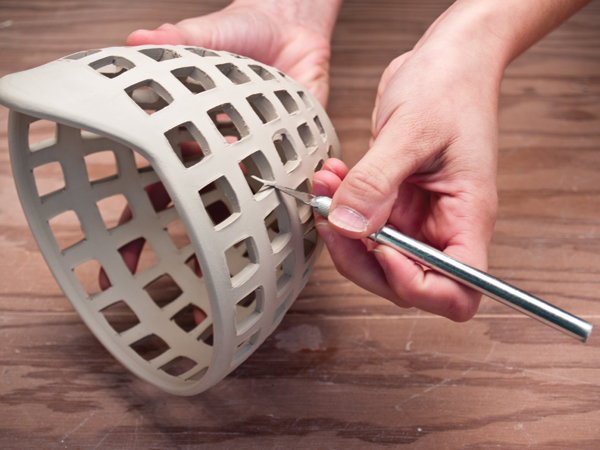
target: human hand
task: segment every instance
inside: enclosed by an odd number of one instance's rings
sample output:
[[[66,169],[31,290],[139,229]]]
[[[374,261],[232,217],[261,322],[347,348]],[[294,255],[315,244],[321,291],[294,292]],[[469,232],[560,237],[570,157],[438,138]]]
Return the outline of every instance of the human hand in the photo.
[[[466,321],[475,314],[481,295],[436,272],[424,268],[391,248],[363,240],[387,222],[404,233],[441,250],[453,258],[484,271],[487,267],[487,252],[497,210],[496,175],[497,121],[497,101],[503,65],[489,62],[483,47],[452,41],[449,37],[434,30],[426,35],[414,50],[395,59],[383,73],[373,114],[371,149],[350,172],[340,160],[329,160],[314,178],[314,194],[334,197],[328,222],[319,218],[317,226],[327,245],[336,268],[345,276],[359,285],[403,307],[415,307],[459,321]]]
[[[217,50],[224,50],[251,58],[277,68],[296,80],[313,93],[322,105],[326,106],[329,89],[330,38],[335,21],[342,0],[237,0],[222,10],[208,15],[184,20],[174,25],[165,24],[155,30],[139,30],[132,33],[127,40],[127,45],[164,44],[180,45],[190,45]]]

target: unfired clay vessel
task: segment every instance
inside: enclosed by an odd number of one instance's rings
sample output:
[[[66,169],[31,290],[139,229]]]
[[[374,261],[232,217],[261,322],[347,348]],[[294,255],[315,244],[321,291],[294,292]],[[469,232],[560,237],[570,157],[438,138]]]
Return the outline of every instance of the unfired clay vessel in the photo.
[[[21,202],[36,240],[57,281],[83,320],[108,350],[136,375],[168,392],[181,395],[194,395],[217,383],[255,351],[277,325],[300,292],[321,249],[310,210],[271,190],[263,190],[251,175],[293,188],[310,190],[312,173],[330,156],[339,156],[339,143],[327,115],[314,97],[295,81],[271,67],[226,52],[179,46],[143,46],[84,51],[0,80],[0,102],[10,108],[9,139],[12,167]],[[107,223],[101,206],[115,198],[123,200],[118,223]],[[46,139],[36,143],[34,129],[41,122],[55,131]],[[45,167],[54,170],[59,185],[43,190]],[[81,237],[65,244],[62,234],[72,236],[75,228]],[[153,258],[144,266],[141,261],[149,251]],[[73,221],[61,229],[62,217]],[[90,164],[97,157],[100,165]]]

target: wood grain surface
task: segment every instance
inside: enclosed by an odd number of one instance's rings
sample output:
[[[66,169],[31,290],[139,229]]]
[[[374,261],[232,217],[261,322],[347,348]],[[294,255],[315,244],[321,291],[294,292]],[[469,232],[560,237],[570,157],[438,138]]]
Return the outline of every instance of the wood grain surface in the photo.
[[[415,310],[403,310],[358,288],[337,274],[327,254],[322,256],[303,292],[278,328],[246,363],[208,392],[186,399],[165,394],[136,378],[109,355],[80,320],[50,274],[28,228],[13,185],[6,139],[7,109],[0,108],[0,449],[83,449],[289,449],[405,448],[410,449],[600,449],[600,330],[584,345],[486,298],[474,319],[462,325]],[[490,252],[491,273],[591,322],[600,324],[600,0],[596,0],[512,63],[505,73],[500,101],[499,216]],[[123,44],[128,33],[138,28],[148,28],[217,10],[228,2],[212,0],[142,1],[1,0],[0,5],[0,75],[30,68],[80,50]],[[409,49],[450,2],[441,0],[375,1],[346,0],[333,39],[329,112],[337,130],[347,163],[354,165],[369,146],[371,110],[379,77],[391,59]]]

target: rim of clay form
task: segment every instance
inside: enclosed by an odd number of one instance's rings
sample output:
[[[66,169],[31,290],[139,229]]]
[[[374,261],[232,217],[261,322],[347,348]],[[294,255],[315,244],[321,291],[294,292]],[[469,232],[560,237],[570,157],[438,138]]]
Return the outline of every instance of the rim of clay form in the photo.
[[[80,52],[36,68],[0,79],[0,102],[10,108],[8,136],[13,174],[24,212],[44,258],[70,302],[101,343],[133,373],[163,390],[178,395],[196,395],[220,381],[255,351],[278,324],[301,290],[322,248],[310,209],[259,185],[251,175],[293,188],[310,189],[312,175],[329,156],[340,156],[339,144],[329,118],[317,100],[298,83],[272,67],[226,52],[193,47],[165,46],[118,47]],[[113,198],[124,199],[127,210],[117,224],[107,224],[101,206]],[[125,247],[143,247],[155,258],[142,270],[124,260]],[[60,183],[46,192],[38,175],[48,167],[61,174]],[[61,242],[61,219],[79,230],[77,242]],[[33,128],[45,122],[53,131],[47,140],[32,143]],[[103,174],[96,179],[88,160],[100,157]],[[105,276],[103,285],[98,282],[101,270]]]

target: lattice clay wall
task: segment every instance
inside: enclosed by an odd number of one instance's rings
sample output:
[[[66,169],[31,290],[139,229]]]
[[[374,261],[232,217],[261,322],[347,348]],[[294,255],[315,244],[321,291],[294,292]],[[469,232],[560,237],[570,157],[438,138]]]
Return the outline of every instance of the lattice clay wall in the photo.
[[[218,382],[245,359],[271,334],[302,288],[321,249],[311,210],[270,190],[260,191],[261,184],[250,178],[251,174],[290,187],[310,190],[312,173],[330,156],[339,156],[339,144],[328,117],[314,97],[296,82],[275,69],[229,53],[182,46],[116,47],[82,52],[0,80],[0,102],[10,108],[9,143],[15,181],[26,216],[40,248],[60,286],[85,322],[111,353],[134,373],[167,392],[183,395],[197,394]]]

